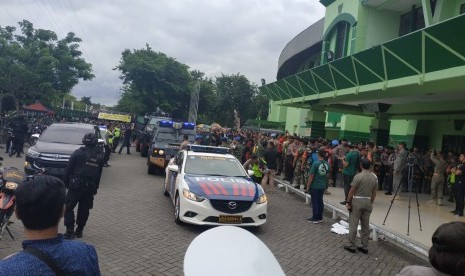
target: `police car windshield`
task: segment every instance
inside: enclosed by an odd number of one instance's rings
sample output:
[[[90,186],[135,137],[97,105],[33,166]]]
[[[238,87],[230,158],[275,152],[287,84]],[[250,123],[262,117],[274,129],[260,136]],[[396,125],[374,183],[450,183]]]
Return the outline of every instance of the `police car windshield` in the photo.
[[[82,144],[82,139],[86,133],[91,133],[95,131],[83,128],[68,128],[70,127],[62,128],[54,127],[50,127],[45,130],[43,134],[40,136],[39,141],[43,142],[52,143],[56,143],[71,144],[78,145]]]
[[[236,159],[232,158],[217,156],[200,156],[188,155],[186,161],[185,170],[185,174],[211,175],[220,176],[229,176],[244,177],[246,176],[242,167],[242,166]]]

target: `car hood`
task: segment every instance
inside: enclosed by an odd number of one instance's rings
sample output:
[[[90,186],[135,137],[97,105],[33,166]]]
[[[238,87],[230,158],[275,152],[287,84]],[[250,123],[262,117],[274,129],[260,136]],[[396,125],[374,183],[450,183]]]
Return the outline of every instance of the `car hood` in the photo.
[[[239,177],[205,176],[191,176],[187,175],[184,177],[189,189],[189,190],[198,195],[210,199],[223,199],[246,200],[250,200],[257,198],[263,194],[263,190],[251,180]],[[258,193],[258,197],[256,197],[256,193]]]
[[[177,141],[158,141],[154,143],[153,144],[153,148],[179,148],[179,147],[181,143]]]
[[[83,146],[83,145],[55,143],[41,142],[40,140],[30,149],[37,152],[42,153],[46,153],[61,154],[70,155],[77,149]]]

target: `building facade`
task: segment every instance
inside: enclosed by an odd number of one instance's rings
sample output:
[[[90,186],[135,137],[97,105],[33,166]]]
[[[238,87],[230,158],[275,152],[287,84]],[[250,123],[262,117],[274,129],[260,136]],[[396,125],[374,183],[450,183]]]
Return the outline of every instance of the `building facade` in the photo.
[[[287,130],[306,136],[335,138],[344,137],[354,142],[371,140],[380,145],[394,144],[404,141],[409,146],[465,152],[465,30],[465,0],[319,0],[326,8],[325,17],[299,34],[286,45],[279,58],[277,81],[260,87],[261,91],[270,97],[270,108],[268,121],[285,122]]]

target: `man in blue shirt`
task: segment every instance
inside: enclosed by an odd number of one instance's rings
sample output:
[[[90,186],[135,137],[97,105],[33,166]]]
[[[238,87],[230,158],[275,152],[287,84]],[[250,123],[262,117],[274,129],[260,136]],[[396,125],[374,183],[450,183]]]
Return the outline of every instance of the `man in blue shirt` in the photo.
[[[100,275],[97,253],[94,247],[83,242],[77,241],[64,240],[63,235],[58,233],[58,224],[64,213],[65,195],[65,188],[63,182],[54,176],[39,175],[20,185],[16,190],[16,216],[23,222],[26,239],[22,244],[23,249],[31,248],[37,249],[47,256],[49,260],[54,261],[60,270],[66,275]],[[56,275],[49,265],[31,253],[21,251],[0,261],[0,275]]]

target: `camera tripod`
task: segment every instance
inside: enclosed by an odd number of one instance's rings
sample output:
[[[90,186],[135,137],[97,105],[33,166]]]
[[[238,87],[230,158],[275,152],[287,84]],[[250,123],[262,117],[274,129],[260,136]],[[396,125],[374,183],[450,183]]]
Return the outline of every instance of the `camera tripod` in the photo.
[[[411,200],[413,184],[413,169],[414,165],[412,161],[407,163],[408,171],[408,210],[407,231],[407,235],[409,235],[410,226],[411,208]],[[402,181],[401,180],[396,188],[396,189],[383,223],[384,226],[386,224],[385,223],[392,207],[395,199],[402,185]],[[420,231],[422,231],[422,228],[420,212],[420,207],[418,197],[418,186],[415,190],[415,195],[418,213],[418,217],[419,221]]]

